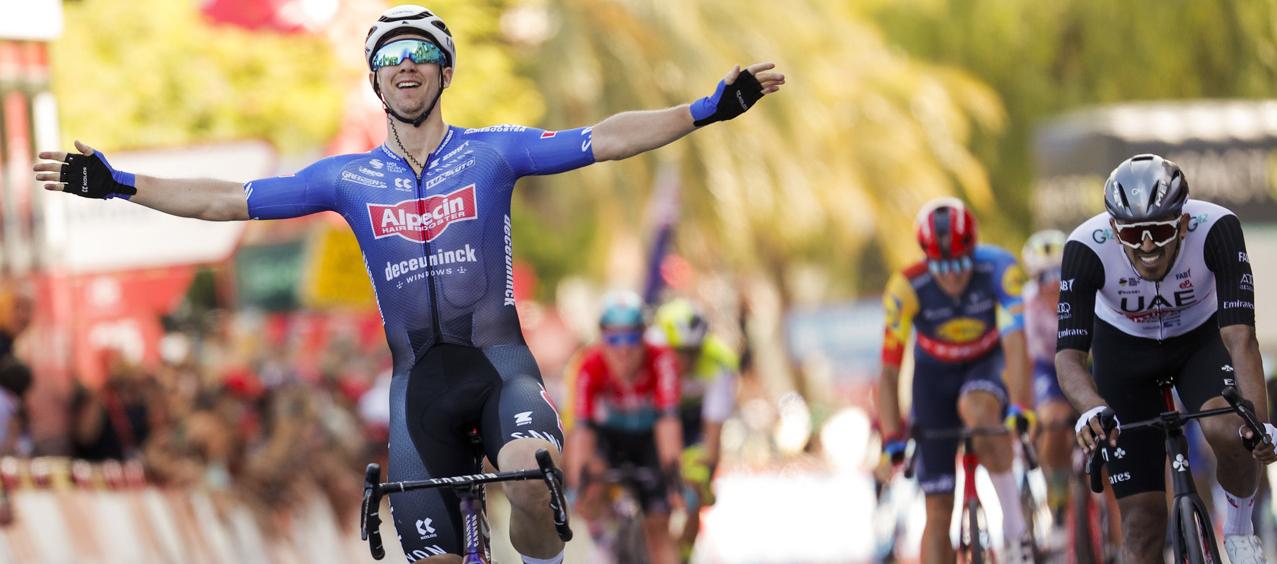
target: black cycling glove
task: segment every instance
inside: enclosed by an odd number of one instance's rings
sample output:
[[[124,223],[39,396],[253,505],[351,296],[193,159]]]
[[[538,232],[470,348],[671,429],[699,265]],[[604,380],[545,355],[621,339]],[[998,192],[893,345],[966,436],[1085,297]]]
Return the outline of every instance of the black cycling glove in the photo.
[[[66,184],[62,191],[88,198],[107,199],[118,197],[126,199],[137,193],[135,174],[114,170],[100,152],[96,152],[92,155],[68,154],[62,166],[60,181]]]
[[[715,92],[711,95],[693,102],[690,109],[695,126],[699,127],[720,121],[729,120],[743,113],[755,104],[764,95],[762,86],[749,70],[742,70],[732,84],[727,84],[725,80],[719,83]]]

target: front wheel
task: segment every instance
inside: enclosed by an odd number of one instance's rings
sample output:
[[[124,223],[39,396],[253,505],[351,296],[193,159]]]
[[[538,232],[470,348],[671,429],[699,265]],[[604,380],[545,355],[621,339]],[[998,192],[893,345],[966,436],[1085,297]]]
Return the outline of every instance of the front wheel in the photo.
[[[982,509],[977,499],[971,499],[966,501],[963,514],[958,561],[970,564],[990,564],[994,562],[991,556],[986,528],[987,523]]]
[[[1184,496],[1176,500],[1177,527],[1180,533],[1175,551],[1176,562],[1192,564],[1217,564],[1221,562],[1213,532],[1211,522],[1201,502],[1194,497]]]

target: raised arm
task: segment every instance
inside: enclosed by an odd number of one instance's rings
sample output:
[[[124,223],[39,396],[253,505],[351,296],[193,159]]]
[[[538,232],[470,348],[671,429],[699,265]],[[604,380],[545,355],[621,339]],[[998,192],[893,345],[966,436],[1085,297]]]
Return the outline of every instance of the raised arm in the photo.
[[[685,136],[701,126],[733,118],[747,110],[761,97],[778,91],[785,81],[784,74],[770,71],[776,66],[771,63],[757,63],[743,70],[738,66],[730,71],[713,94],[692,103],[659,110],[622,112],[605,119],[592,127],[594,157],[596,161],[621,160],[666,145]]]
[[[114,170],[102,155],[86,144],[76,141],[77,155],[60,152],[40,152],[38,162],[32,167],[45,190],[67,192],[86,197],[101,199],[123,197],[135,203],[172,215],[218,221],[249,219],[247,197],[242,183],[210,179],[170,179],[124,173]]]

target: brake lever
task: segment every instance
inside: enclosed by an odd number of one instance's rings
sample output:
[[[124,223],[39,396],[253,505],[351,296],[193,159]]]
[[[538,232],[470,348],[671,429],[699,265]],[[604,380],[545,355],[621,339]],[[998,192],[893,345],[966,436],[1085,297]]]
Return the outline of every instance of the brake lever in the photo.
[[[1248,450],[1252,451],[1259,446],[1272,444],[1272,440],[1268,435],[1264,425],[1260,424],[1254,414],[1253,402],[1243,397],[1235,386],[1226,386],[1221,392],[1221,396],[1239,413],[1247,427],[1252,430],[1253,436],[1249,438],[1242,436],[1242,443]]]
[[[361,515],[361,539],[369,542],[369,547],[372,557],[377,560],[384,559],[385,551],[380,532],[381,521],[379,516],[380,496],[380,466],[374,463],[367,466],[365,476],[364,492]]]

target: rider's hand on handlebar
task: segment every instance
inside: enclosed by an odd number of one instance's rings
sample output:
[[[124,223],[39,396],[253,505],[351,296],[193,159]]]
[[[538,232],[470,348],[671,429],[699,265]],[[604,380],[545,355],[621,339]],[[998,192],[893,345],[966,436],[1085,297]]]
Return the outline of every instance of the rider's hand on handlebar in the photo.
[[[1107,405],[1100,405],[1087,411],[1080,416],[1075,424],[1076,442],[1088,456],[1107,437],[1107,446],[1115,448],[1120,432],[1120,424],[1114,412]],[[1111,422],[1111,428],[1106,431],[1104,420],[1108,418]]]
[[[879,482],[886,482],[890,480],[893,470],[904,461],[907,443],[903,440],[889,440],[882,446],[882,455],[878,467],[874,470],[874,474]]]
[[[1257,460],[1264,464],[1270,464],[1277,461],[1277,447],[1274,446],[1274,442],[1277,442],[1277,427],[1270,423],[1264,423],[1265,430],[1268,437],[1268,441],[1263,441],[1256,438],[1254,431],[1244,424],[1239,429],[1239,434],[1248,447],[1252,444],[1256,445],[1251,450],[1253,457]]]
[[[1004,424],[1009,431],[1022,434],[1028,433],[1037,426],[1037,418],[1036,414],[1032,409],[1026,408],[1013,404],[1008,409]]]

